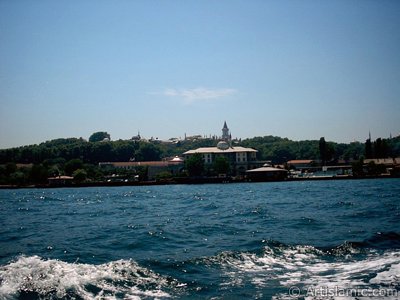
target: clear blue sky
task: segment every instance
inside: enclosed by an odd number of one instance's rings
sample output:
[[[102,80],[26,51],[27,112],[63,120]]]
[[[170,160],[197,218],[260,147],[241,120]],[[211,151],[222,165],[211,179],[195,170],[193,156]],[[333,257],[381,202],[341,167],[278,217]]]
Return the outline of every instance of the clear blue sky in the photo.
[[[296,140],[325,138],[336,142],[365,141],[370,130],[373,138],[400,134],[400,1],[339,0],[329,1],[206,0],[80,1],[24,1],[0,0],[0,148],[38,143],[60,137],[88,137],[95,131],[108,131],[113,139],[128,139],[139,132],[145,137],[169,138],[195,134],[220,134],[223,122],[227,121],[234,137],[276,135]]]

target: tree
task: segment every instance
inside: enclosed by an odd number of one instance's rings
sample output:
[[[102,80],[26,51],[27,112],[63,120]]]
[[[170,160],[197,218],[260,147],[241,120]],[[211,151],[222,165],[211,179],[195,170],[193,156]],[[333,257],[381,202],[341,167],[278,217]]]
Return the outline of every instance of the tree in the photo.
[[[65,174],[69,175],[73,174],[74,171],[78,169],[82,169],[83,167],[83,162],[79,159],[73,159],[69,161],[65,164],[64,170],[65,169]]]
[[[319,149],[320,157],[322,165],[325,165],[327,160],[327,147],[326,142],[324,137],[321,137],[319,141]]]
[[[117,142],[113,142],[113,147],[112,151],[114,156],[115,156],[116,161],[129,161],[134,155],[136,148],[135,142],[129,141],[115,141]]]
[[[185,162],[186,168],[189,176],[201,176],[204,171],[204,163],[202,155],[198,153],[196,153],[188,158]]]
[[[82,182],[86,180],[87,176],[87,172],[83,169],[77,169],[77,170],[73,172],[73,177],[76,182]]]
[[[24,173],[20,171],[13,172],[15,173],[10,174],[9,178],[9,182],[13,184],[21,186],[25,184],[25,177]]]
[[[375,158],[387,158],[390,151],[389,152],[388,144],[386,140],[387,139],[378,138],[374,143],[374,153]]]
[[[110,134],[109,134],[106,132],[94,132],[89,138],[89,142],[98,142],[102,141],[106,139],[110,139]]]
[[[37,164],[33,165],[30,171],[30,178],[33,183],[45,183],[47,180],[48,175],[48,171],[46,167],[45,168],[42,164],[36,165]]]
[[[8,163],[7,163],[5,167],[5,171],[6,175],[9,175],[17,171],[17,167],[15,163],[10,163],[12,162]]]
[[[371,139],[370,138],[366,140],[365,145],[365,156],[368,160],[369,159],[373,158],[373,154],[372,145]]]
[[[353,176],[357,177],[361,177],[364,176],[363,164],[363,160],[361,158],[360,160],[352,163],[352,170]]]
[[[142,144],[141,144],[139,149],[136,154],[136,160],[141,161],[156,161],[160,160],[161,154],[161,152],[159,148],[152,144],[148,143],[144,143]]]
[[[171,172],[167,171],[162,171],[164,172],[161,172],[156,175],[156,179],[161,181],[166,180],[172,179],[173,175]]]
[[[113,153],[113,146],[112,148],[113,143],[108,142],[106,143],[94,143],[91,149],[91,152],[89,156],[90,157],[90,161],[91,163],[95,163],[107,161],[115,161],[115,157]]]
[[[226,174],[229,172],[230,168],[229,162],[227,158],[222,156],[219,156],[215,159],[214,164],[214,169],[217,174]]]

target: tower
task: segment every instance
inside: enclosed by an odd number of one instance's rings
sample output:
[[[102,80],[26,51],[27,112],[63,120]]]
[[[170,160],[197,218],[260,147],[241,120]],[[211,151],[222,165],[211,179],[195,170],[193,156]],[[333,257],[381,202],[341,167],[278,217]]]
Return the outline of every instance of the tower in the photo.
[[[231,138],[231,137],[228,126],[227,125],[225,120],[222,130],[222,140],[229,142]]]

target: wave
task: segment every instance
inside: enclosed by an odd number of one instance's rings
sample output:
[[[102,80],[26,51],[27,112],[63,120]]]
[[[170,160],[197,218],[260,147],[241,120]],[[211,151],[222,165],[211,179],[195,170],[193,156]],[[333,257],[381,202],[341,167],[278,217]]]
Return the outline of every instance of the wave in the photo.
[[[356,246],[365,248],[382,249],[380,250],[393,249],[400,249],[400,234],[396,232],[378,232],[370,238],[363,241],[364,242],[358,243],[354,243]]]
[[[400,295],[400,252],[398,248],[382,250],[367,248],[368,245],[381,244],[384,240],[397,238],[395,234],[387,234],[379,238],[375,237],[362,243],[346,243],[330,249],[322,249],[311,246],[303,245],[289,246],[278,242],[268,241],[261,251],[257,253],[247,252],[224,252],[214,257],[204,258],[204,263],[210,265],[220,265],[225,278],[220,287],[229,289],[240,286],[251,286],[259,290],[273,290],[272,299],[290,299],[293,295],[289,294],[291,286],[303,292],[311,288],[314,290],[335,289],[357,290],[361,288],[372,289],[394,289],[396,297]],[[308,299],[322,299],[317,297],[304,297]]]
[[[168,291],[180,286],[175,280],[155,273],[145,268],[141,267],[135,262],[131,260],[120,260],[100,265],[95,265],[76,263],[69,263],[52,259],[46,260],[36,256],[21,256],[15,261],[7,265],[0,267],[0,299],[39,299],[43,298],[48,299],[131,299],[160,299],[172,297]]]
[[[157,273],[140,265],[132,260],[120,260],[98,265],[65,262],[53,259],[44,259],[37,256],[21,256],[8,264],[0,267],[0,299],[154,299],[210,297],[227,299],[242,295],[246,298],[259,298],[290,299],[290,287],[296,287],[305,292],[309,289],[329,288],[354,289],[358,288],[393,289],[400,295],[400,250],[397,244],[400,235],[394,233],[380,233],[362,242],[347,242],[334,247],[322,248],[304,245],[288,245],[275,241],[265,241],[253,251],[224,251],[214,256],[195,258],[186,261],[174,262],[148,261],[147,265],[159,272]],[[321,297],[304,297],[308,299],[320,299]]]

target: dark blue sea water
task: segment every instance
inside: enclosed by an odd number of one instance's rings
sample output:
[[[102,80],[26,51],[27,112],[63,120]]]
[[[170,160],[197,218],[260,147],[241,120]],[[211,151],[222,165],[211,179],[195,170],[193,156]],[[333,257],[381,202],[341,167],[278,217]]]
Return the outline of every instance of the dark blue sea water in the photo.
[[[293,299],[292,295],[310,299],[344,296],[355,299],[359,296],[372,296],[362,299],[372,299],[384,295],[394,299],[400,299],[400,179],[317,181],[291,182],[124,187],[0,190],[0,299]]]

